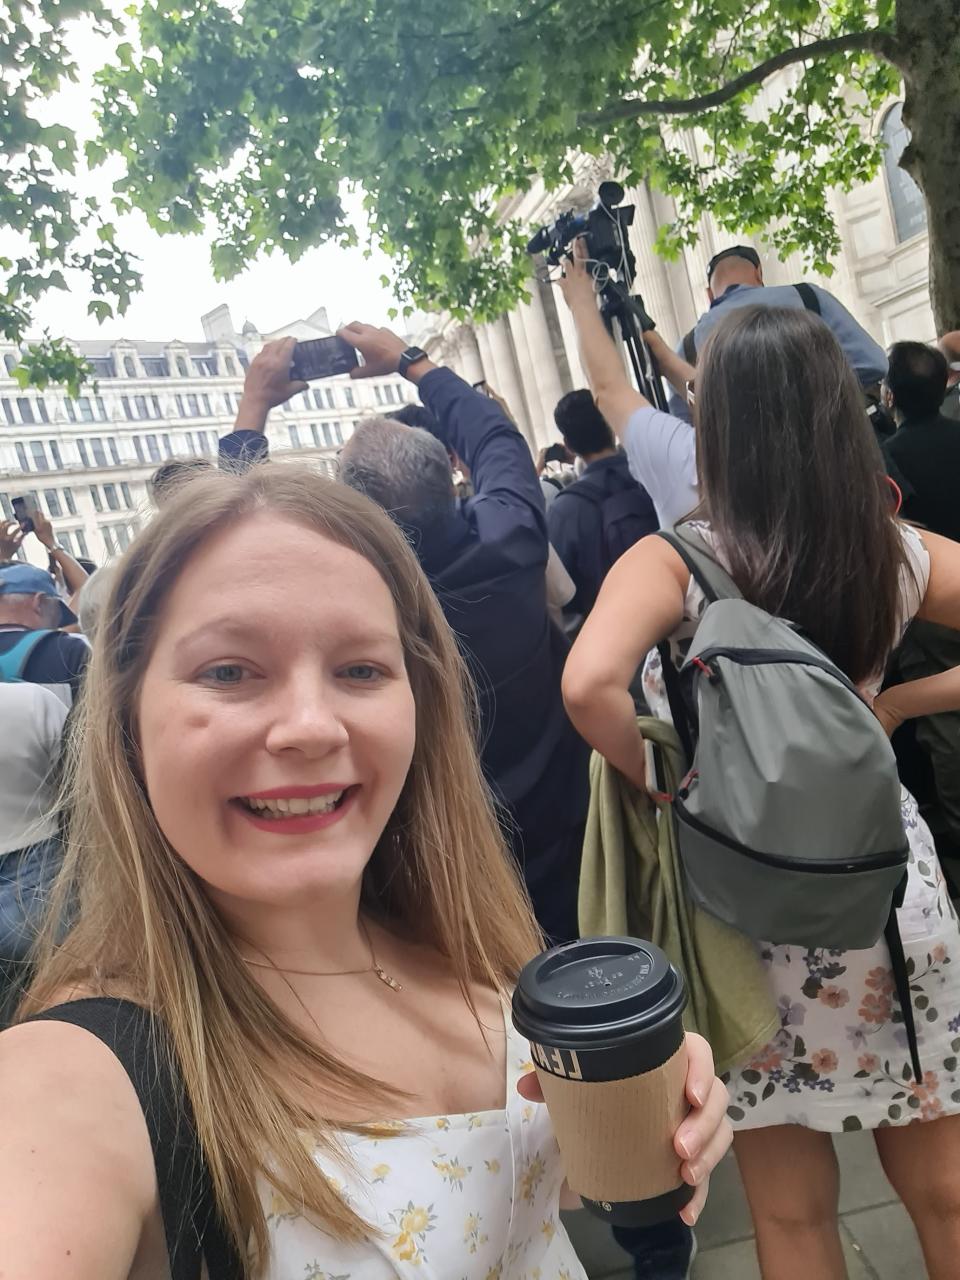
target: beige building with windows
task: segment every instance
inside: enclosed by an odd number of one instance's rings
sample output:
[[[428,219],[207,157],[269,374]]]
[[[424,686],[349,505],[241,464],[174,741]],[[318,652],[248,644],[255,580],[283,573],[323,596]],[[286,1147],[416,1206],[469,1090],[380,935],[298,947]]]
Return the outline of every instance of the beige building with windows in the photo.
[[[171,458],[203,456],[216,460],[218,438],[232,429],[248,363],[266,341],[285,336],[307,339],[328,336],[332,331],[324,308],[270,333],[261,333],[249,322],[236,332],[228,309],[223,305],[202,318],[203,342],[79,341],[72,344],[92,364],[95,382],[74,400],[63,389],[21,390],[12,375],[20,353],[12,345],[0,343],[0,513],[10,519],[12,497],[24,496],[52,518],[57,537],[70,553],[102,563],[125,549],[150,511],[147,481],[159,464]],[[417,397],[411,385],[396,376],[352,382],[346,376],[319,381],[271,414],[266,433],[273,454],[304,458],[334,475],[337,452],[361,417],[396,408]],[[40,563],[43,555],[31,538],[30,558]]]
[[[843,245],[833,277],[823,278],[806,271],[800,258],[778,263],[756,239],[768,284],[794,283],[806,279],[830,289],[882,345],[906,338],[929,340],[936,338],[928,294],[928,252],[924,203],[918,187],[897,163],[907,140],[899,102],[890,102],[873,124],[888,145],[884,167],[872,182],[831,198]],[[439,317],[418,339],[439,362],[448,363],[470,381],[485,380],[505,398],[533,450],[556,439],[552,408],[565,391],[586,385],[572,323],[558,290],[542,278],[530,281],[531,300],[492,323],[472,326]],[[658,226],[673,219],[673,202],[645,186],[626,191],[625,201],[637,209],[629,237],[638,262],[635,285],[668,341],[677,342],[706,307],[706,265],[715,252],[749,238],[721,231],[710,218],[704,220],[700,241],[676,262],[667,262],[651,251]],[[568,208],[586,209],[593,203],[599,182],[615,175],[601,162],[584,159],[574,186],[547,193],[541,184],[503,204],[502,217],[519,219],[532,232]],[[779,86],[774,82],[764,90],[767,106],[775,103]],[[694,133],[687,133],[683,143],[695,153],[700,141]]]

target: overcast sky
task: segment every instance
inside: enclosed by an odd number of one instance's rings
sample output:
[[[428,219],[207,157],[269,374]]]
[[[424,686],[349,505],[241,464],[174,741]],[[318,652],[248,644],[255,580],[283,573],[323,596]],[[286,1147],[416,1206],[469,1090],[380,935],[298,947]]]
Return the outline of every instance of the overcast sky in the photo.
[[[86,313],[87,296],[82,275],[70,278],[71,292],[50,291],[36,308],[32,333],[48,327],[52,333],[76,338],[111,337],[202,340],[200,316],[223,302],[229,304],[237,329],[249,318],[260,331],[269,331],[325,305],[332,323],[357,319],[380,324],[389,323],[387,314],[395,299],[379,284],[380,275],[391,275],[390,261],[379,253],[367,260],[361,248],[349,250],[330,245],[310,251],[294,266],[279,255],[259,259],[247,271],[227,284],[215,281],[209,262],[209,242],[205,236],[161,236],[151,230],[140,213],[117,220],[118,240],[126,250],[139,255],[144,286],[124,317],[100,325]],[[86,27],[76,26],[70,40],[81,70],[78,84],[69,84],[44,107],[44,123],[66,123],[75,129],[82,143],[96,132],[91,105],[92,73],[108,59],[112,45]],[[94,171],[78,170],[77,189],[82,196],[94,194],[106,204],[119,169],[109,163]],[[359,197],[347,207],[359,214]],[[0,238],[0,250],[11,245]]]

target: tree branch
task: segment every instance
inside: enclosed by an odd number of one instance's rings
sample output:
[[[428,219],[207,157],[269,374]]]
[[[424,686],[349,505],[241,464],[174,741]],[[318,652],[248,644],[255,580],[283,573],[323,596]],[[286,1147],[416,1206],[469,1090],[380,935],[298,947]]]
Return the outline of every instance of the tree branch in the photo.
[[[581,114],[579,124],[587,126],[604,125],[649,115],[664,116],[694,114],[722,105],[748,88],[762,83],[778,70],[807,59],[855,50],[870,50],[890,60],[893,48],[892,33],[882,28],[872,28],[864,31],[826,38],[785,50],[707,94],[687,99],[646,100],[639,98],[623,100],[598,112]]]

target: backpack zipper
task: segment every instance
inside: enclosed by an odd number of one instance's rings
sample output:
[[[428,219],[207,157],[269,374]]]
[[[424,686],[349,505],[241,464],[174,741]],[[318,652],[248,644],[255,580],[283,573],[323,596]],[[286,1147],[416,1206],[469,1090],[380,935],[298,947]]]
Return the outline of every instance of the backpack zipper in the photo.
[[[781,663],[810,666],[825,671],[865,703],[863,695],[853,682],[828,659],[810,655],[798,654],[795,650],[767,649],[739,649],[721,646],[713,646],[704,650],[697,656],[704,665],[708,665],[711,659],[718,657],[726,658],[740,665],[763,665]],[[711,678],[715,678],[720,674],[711,667]],[[686,660],[692,665],[698,665],[695,658]]]
[[[686,823],[697,832],[752,860],[783,870],[828,873],[853,873],[887,869],[905,864],[909,853],[909,846],[905,844],[900,850],[875,854],[853,861],[796,859],[757,851],[750,848],[716,830],[692,815],[683,803],[682,797],[678,795],[673,802],[679,820]]]

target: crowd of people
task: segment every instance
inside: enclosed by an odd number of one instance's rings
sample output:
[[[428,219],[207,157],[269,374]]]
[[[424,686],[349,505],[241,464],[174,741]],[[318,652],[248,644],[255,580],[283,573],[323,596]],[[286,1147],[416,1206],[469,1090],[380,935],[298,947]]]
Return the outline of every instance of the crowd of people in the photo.
[[[674,1221],[614,1231],[641,1279],[684,1280],[710,1174],[733,1139],[766,1280],[843,1280],[833,1132],[873,1129],[882,1165],[916,1225],[931,1280],[951,1277],[960,1243],[960,929],[950,895],[950,860],[960,849],[960,536],[954,487],[960,453],[960,335],[881,350],[832,295],[818,286],[765,287],[756,251],[736,245],[710,262],[708,311],[673,351],[650,321],[642,339],[675,394],[664,412],[637,391],[598,312],[588,247],[578,240],[561,279],[589,382],[556,405],[557,443],[535,462],[506,405],[385,329],[354,322],[340,334],[363,358],[353,377],[403,372],[422,403],[362,422],[341,452],[338,480],[268,457],[267,415],[305,386],[291,377],[293,338],[269,343],[251,363],[233,432],[221,439],[219,460],[171,460],[151,480],[156,514],[121,560],[96,570],[69,557],[40,512],[0,532],[0,961],[0,1181],[4,1274],[117,1280],[169,1272],[173,1279],[363,1275],[559,1280],[584,1275],[560,1219],[565,1172],[525,1045],[509,1022],[509,995],[521,967],[544,946],[577,939],[585,907],[580,863],[605,764],[652,817],[654,874],[673,874],[656,832],[673,821],[654,741],[675,730],[691,790],[698,728],[690,673],[719,678],[694,642],[716,596],[671,529],[698,546],[738,601],[790,624],[851,693],[877,735],[893,735],[905,788],[890,769],[906,869],[893,904],[916,1024],[899,1003],[890,940],[854,948],[759,935],[747,948],[774,1022],[718,1080],[708,1041],[689,1032],[688,1114],[674,1137],[679,1173],[698,1193]],[[783,704],[769,686],[771,736],[788,739]],[[20,557],[29,537],[48,553],[47,571]],[[692,899],[682,910],[723,916],[719,903]]]

